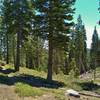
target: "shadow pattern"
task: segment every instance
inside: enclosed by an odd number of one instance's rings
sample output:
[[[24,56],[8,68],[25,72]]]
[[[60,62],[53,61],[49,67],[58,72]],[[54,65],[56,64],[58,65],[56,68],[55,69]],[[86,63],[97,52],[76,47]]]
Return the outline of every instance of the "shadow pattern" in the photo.
[[[80,86],[81,86],[82,89],[88,91],[94,91],[100,89],[100,85],[96,84],[91,81],[89,82],[76,83]]]
[[[0,72],[6,74],[14,73],[16,71],[12,69],[7,69],[3,70],[0,66]]]
[[[57,88],[65,86],[66,85],[62,82],[54,81],[55,80],[51,81],[48,81],[47,79],[36,76],[29,75],[25,74],[21,74],[21,75],[9,77],[6,75],[0,75],[0,83],[3,84],[9,85],[13,85],[18,82],[19,82],[31,85],[32,86],[38,87],[53,88]],[[9,69],[4,70],[0,69],[0,72],[5,74],[9,74],[16,71]]]

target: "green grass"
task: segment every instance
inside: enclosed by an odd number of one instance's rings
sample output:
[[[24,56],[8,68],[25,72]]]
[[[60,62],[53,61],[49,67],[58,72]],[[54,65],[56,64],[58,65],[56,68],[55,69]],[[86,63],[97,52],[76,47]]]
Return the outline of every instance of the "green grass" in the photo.
[[[33,85],[31,85],[27,83],[21,82],[20,79],[12,85],[16,86],[15,87],[15,91],[19,96],[23,97],[27,97],[31,96],[33,97],[37,96],[41,96],[45,94],[51,94],[58,100],[65,100],[65,91],[68,89],[73,89],[81,92],[86,90],[83,89],[87,89],[91,91],[90,85],[93,86],[94,86],[94,90],[92,91],[100,93],[100,89],[97,85],[97,88],[96,88],[94,83],[99,83],[100,83],[100,79],[98,78],[97,77],[95,81],[96,82],[92,83],[90,81],[77,79],[72,78],[72,76],[65,75],[63,74],[54,75],[56,74],[53,75],[53,80],[56,80],[60,82],[62,82],[66,85],[64,87],[56,89],[50,88],[40,87],[36,87]],[[28,69],[24,67],[20,68],[20,71],[15,73],[11,72],[13,73],[10,73],[12,77],[19,77],[21,75],[30,75],[35,77],[39,77],[45,79],[46,79],[47,73],[46,73],[43,71],[38,71],[30,69]],[[0,73],[0,83],[10,83],[9,77],[6,76],[9,74],[4,75],[6,74]],[[9,68],[13,69],[15,68],[11,66],[13,65],[6,65],[5,68]],[[97,75],[100,71],[100,68],[97,69]],[[99,100],[95,98],[95,99],[92,100],[97,100]],[[93,99],[91,97],[91,100]]]
[[[62,74],[57,74],[59,75],[54,75],[53,79],[58,81],[63,82],[67,85],[61,88],[56,89],[48,88],[43,88],[45,87],[39,88],[33,87],[25,84],[19,83],[18,83],[14,86],[16,87],[15,90],[20,96],[34,96],[32,97],[36,96],[40,96],[41,95],[50,93],[51,94],[58,100],[65,100],[65,92],[66,90],[71,88],[79,90],[82,90],[81,86],[78,85],[71,80],[69,79],[71,78],[66,75]],[[46,73],[45,72],[41,72],[43,73],[34,70],[30,70],[25,68],[23,69],[22,67],[19,73],[22,74],[22,73],[27,74],[25,73],[32,75],[41,77],[46,78]]]
[[[19,96],[26,97],[33,96],[33,97],[37,96],[41,96],[41,95],[45,94],[45,91],[42,90],[38,88],[30,86],[31,85],[20,83],[16,83],[15,86],[15,92],[18,93]]]
[[[65,100],[64,91],[63,89],[55,89],[43,88],[39,88],[30,86],[26,84],[20,83],[16,83],[15,86],[15,92],[18,93],[19,96],[23,97],[27,97],[32,96],[32,97],[41,96],[45,94],[51,94],[58,100]]]

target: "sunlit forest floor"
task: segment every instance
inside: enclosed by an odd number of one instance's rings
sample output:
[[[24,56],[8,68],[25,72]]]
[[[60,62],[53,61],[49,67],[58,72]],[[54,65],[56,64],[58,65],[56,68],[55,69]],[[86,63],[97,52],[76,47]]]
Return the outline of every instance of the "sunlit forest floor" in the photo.
[[[66,90],[71,89],[73,89],[81,93],[83,93],[91,95],[95,95],[100,94],[100,68],[97,69],[96,73],[96,78],[94,82],[92,81],[93,77],[93,73],[87,73],[83,75],[76,79],[74,78],[70,75],[64,75],[61,73],[57,75],[54,74],[53,76],[53,80],[52,82],[48,82],[46,79],[46,72],[42,71],[38,71],[21,67],[19,72],[14,72],[13,67],[10,65],[0,66],[0,100],[100,100],[100,98],[89,96],[83,95],[82,94],[80,99],[76,98],[68,97],[70,96],[64,95],[66,94]]]

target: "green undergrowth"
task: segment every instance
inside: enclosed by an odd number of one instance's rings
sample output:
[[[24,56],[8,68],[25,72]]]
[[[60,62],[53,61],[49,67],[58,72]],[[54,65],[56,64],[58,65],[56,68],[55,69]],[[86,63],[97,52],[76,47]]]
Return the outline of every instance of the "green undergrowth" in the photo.
[[[15,92],[19,94],[19,96],[27,97],[30,96],[40,96],[44,94],[46,94],[44,93],[46,92],[41,89],[34,87],[31,86],[27,84],[20,83],[16,83],[15,86]]]
[[[0,83],[3,84],[11,85],[15,86],[15,91],[19,96],[23,97],[27,97],[31,96],[33,97],[37,96],[41,96],[45,94],[50,94],[54,95],[54,97],[58,100],[65,100],[65,91],[68,89],[72,89],[76,90],[80,92],[85,91],[93,91],[99,93],[100,93],[100,86],[95,83],[100,83],[100,79],[98,78],[96,78],[95,82],[88,80],[89,81],[85,80],[84,80],[77,78],[73,78],[73,77],[69,75],[65,75],[62,73],[61,73],[57,75],[54,74],[53,76],[53,80],[55,80],[56,84],[64,83],[65,84],[61,86],[63,87],[54,88],[52,87],[52,83],[48,83],[48,81],[46,79],[47,73],[43,71],[38,71],[30,69],[24,68],[26,67],[21,67],[19,72],[12,72],[7,74],[3,73],[0,73]],[[6,66],[2,66],[6,69],[12,69],[12,70],[15,68],[11,66],[13,65],[4,65]],[[99,75],[100,69],[99,67],[97,70],[97,75]],[[43,85],[39,83],[44,82]],[[39,86],[34,86],[38,84],[39,84]],[[44,85],[44,84],[47,86],[46,88]],[[32,82],[35,81],[37,82]],[[49,88],[47,87],[50,86]],[[54,83],[53,85],[55,85]]]
[[[15,86],[15,92],[18,93],[19,96],[23,97],[27,97],[32,96],[32,97],[41,96],[47,94],[51,94],[58,100],[65,100],[65,96],[64,93],[65,89],[53,89],[45,88],[41,87],[41,88],[29,86],[28,84],[18,83],[16,83]]]

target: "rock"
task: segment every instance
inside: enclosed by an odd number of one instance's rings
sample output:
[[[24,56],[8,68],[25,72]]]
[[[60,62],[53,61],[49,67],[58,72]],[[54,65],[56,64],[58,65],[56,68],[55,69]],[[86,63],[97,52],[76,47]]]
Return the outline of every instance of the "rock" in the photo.
[[[3,67],[2,70],[5,71],[7,69]]]
[[[76,91],[72,89],[70,89],[66,91],[65,95],[67,95],[77,97],[79,98],[80,96],[80,94]]]
[[[8,77],[13,77],[13,75],[12,74],[8,74]]]

